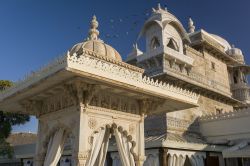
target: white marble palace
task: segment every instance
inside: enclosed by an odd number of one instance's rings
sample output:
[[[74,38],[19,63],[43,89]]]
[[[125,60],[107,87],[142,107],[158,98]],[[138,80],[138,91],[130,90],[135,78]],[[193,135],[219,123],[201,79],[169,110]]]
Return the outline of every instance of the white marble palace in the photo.
[[[244,57],[241,50],[232,46],[220,36],[202,30],[196,30],[193,21],[189,19],[188,32],[177,18],[159,5],[157,8],[153,8],[152,14],[144,24],[139,36],[145,38],[145,51],[140,51],[139,46],[134,45],[133,49],[124,62],[118,52],[99,38],[98,21],[94,15],[90,25],[89,35],[87,39],[75,45],[64,55],[58,58],[45,67],[27,77],[10,88],[6,89],[0,93],[0,110],[26,114],[36,116],[39,121],[36,143],[13,145],[15,154],[13,159],[7,159],[3,155],[0,159],[0,165],[49,166],[187,166],[250,166],[250,111],[249,107],[250,99],[250,92],[246,77],[250,72],[250,67],[245,64]]]

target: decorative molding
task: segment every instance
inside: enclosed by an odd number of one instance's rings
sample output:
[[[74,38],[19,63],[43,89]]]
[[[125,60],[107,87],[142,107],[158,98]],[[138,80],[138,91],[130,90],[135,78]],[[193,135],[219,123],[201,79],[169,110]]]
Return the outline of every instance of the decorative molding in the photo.
[[[219,114],[212,114],[206,115],[199,117],[199,122],[203,122],[218,121],[228,119],[226,120],[237,118],[250,116],[250,110],[249,108],[245,108],[247,109],[235,110],[230,112],[226,112]]]
[[[87,160],[90,152],[88,151],[84,152],[74,152],[72,153],[72,157],[78,160]]]
[[[199,124],[197,122],[185,120],[172,117],[167,116],[167,126],[168,130],[172,130],[170,129],[176,130],[185,131],[189,130],[187,131],[199,132]]]
[[[92,51],[88,50],[86,50],[82,49],[81,52],[79,52],[77,56],[82,56],[80,55],[85,54],[90,55],[99,59],[104,60],[108,62],[110,62],[114,64],[118,65],[122,67],[124,67],[128,69],[132,70],[136,72],[143,73],[144,71],[144,70],[140,68],[129,64],[124,62],[118,61],[114,59],[111,59],[106,56],[103,56],[96,53]]]
[[[179,87],[176,87],[167,83],[159,82],[157,79],[156,81],[152,78],[146,76],[142,76],[142,73],[135,72],[123,67],[112,64],[105,61],[101,61],[96,59],[93,57],[86,55],[82,55],[78,57],[74,56],[69,57],[69,62],[76,63],[84,66],[84,68],[88,67],[89,68],[93,68],[100,71],[100,72],[107,73],[112,77],[120,77],[122,81],[123,80],[126,79],[128,83],[129,82],[134,82],[134,84],[148,85],[159,88],[166,91],[169,91],[180,94],[184,96],[189,97],[198,101],[199,95],[191,91],[183,89]],[[74,66],[72,63],[72,67]]]
[[[61,110],[65,108],[72,107],[70,106],[76,105],[76,98],[73,97],[73,94],[62,92],[63,93],[56,94],[50,97],[45,99],[42,104],[41,110],[39,111],[39,115],[43,115],[49,113]]]
[[[196,104],[198,100],[199,96],[195,93],[191,91],[178,87],[176,87],[167,83],[159,82],[157,79],[156,81],[152,78],[146,76],[142,76],[142,72],[136,71],[132,69],[131,65],[127,65],[126,63],[121,62],[111,63],[108,61],[102,60],[91,55],[93,53],[86,51],[81,55],[76,55],[70,56],[68,52],[66,55],[57,59],[49,65],[42,69],[37,72],[34,72],[24,80],[17,83],[13,86],[1,92],[0,93],[0,101],[15,93],[37,82],[43,78],[47,77],[52,74],[58,71],[63,69],[70,68],[80,70],[87,72],[94,73],[98,72],[102,76],[112,79],[118,80],[128,84],[142,88],[149,91],[155,91],[155,93],[163,93],[167,95],[175,93],[183,96],[187,100]]]
[[[118,111],[131,113],[135,114],[139,114],[139,108],[138,104],[135,99],[130,98],[120,95],[113,94],[112,92],[108,91],[98,91],[100,92],[92,95],[92,99],[89,105],[104,108]]]
[[[92,110],[103,112],[112,113],[114,117],[119,116],[124,116],[131,119],[132,118],[137,118],[135,119],[140,118],[142,117],[139,115],[134,114],[126,112],[116,111],[118,110],[113,110],[105,108],[93,106],[88,106],[87,108],[91,109]],[[88,111],[90,111],[89,109]]]
[[[23,109],[24,107],[25,113],[34,115],[38,116],[40,111],[42,110],[43,105],[43,101],[30,100],[27,100],[20,102],[20,105],[22,105]]]

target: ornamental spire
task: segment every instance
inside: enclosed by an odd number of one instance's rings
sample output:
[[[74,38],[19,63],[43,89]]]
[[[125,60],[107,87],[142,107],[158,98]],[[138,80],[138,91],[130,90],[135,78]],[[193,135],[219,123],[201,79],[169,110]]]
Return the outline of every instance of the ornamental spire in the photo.
[[[88,39],[91,40],[98,40],[99,32],[97,28],[98,28],[98,24],[99,25],[95,15],[94,15],[91,22],[90,26],[89,35]]]
[[[189,18],[188,27],[189,33],[191,33],[195,32],[195,28],[193,20],[190,18],[192,17]]]
[[[165,9],[162,8],[160,3],[158,3],[157,6],[157,8],[152,8],[152,11],[155,13],[162,13],[166,11],[167,11],[167,10],[166,6]]]

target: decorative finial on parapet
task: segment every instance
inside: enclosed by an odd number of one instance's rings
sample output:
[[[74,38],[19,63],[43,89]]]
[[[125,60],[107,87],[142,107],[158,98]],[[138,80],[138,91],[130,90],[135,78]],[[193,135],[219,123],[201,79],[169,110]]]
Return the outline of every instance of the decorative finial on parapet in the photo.
[[[234,48],[235,48],[235,45],[233,43],[231,47]]]
[[[163,13],[164,11],[168,11],[167,10],[166,6],[165,9],[162,8],[160,3],[158,3],[157,8],[152,8],[153,12],[156,13]]]
[[[91,40],[98,40],[99,32],[97,28],[98,28],[98,24],[99,25],[95,15],[94,15],[91,22],[90,26],[89,35],[88,39]]]
[[[192,17],[189,18],[188,27],[189,33],[191,33],[195,32],[195,28],[193,20],[190,18]]]
[[[135,43],[134,45],[133,43],[133,48],[136,49],[138,49],[137,43]]]
[[[161,5],[162,4],[158,3],[158,10],[159,10],[163,9],[161,7]]]

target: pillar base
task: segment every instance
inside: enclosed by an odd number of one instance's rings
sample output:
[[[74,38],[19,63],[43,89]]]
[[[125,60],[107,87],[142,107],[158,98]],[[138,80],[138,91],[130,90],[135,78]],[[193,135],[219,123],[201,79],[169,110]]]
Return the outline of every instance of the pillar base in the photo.
[[[88,152],[83,153],[85,152],[78,152],[74,154],[73,157],[73,166],[85,166],[87,161],[88,156]]]
[[[146,156],[139,156],[137,160],[136,161],[136,166],[143,166],[145,159],[146,161]]]

